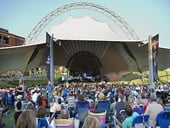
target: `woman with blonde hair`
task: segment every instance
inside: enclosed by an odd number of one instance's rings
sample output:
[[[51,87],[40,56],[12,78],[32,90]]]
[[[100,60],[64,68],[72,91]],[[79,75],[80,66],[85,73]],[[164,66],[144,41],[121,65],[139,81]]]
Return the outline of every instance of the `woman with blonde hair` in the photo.
[[[25,93],[25,87],[24,82],[21,78],[19,81],[19,83],[15,90],[15,94],[16,96],[21,95],[22,97],[22,101],[24,99]]]
[[[98,119],[96,117],[92,116],[88,116],[85,121],[82,128],[100,128],[100,123]]]
[[[26,109],[26,110],[22,112],[17,121],[16,128],[36,128],[36,119],[33,111],[29,109]]]

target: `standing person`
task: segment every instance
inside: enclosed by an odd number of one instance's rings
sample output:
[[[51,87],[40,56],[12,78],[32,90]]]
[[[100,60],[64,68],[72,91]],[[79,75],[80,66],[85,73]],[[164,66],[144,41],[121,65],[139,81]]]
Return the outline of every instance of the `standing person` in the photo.
[[[56,98],[53,97],[50,102],[50,118],[52,116],[55,111],[56,107],[58,104],[56,101]]]
[[[21,78],[19,81],[19,84],[15,91],[16,91],[17,94],[15,95],[22,95],[22,101],[24,99],[25,87],[24,82]]]
[[[61,111],[62,109],[63,111],[64,107],[61,103],[61,98],[58,98],[58,103],[55,107],[55,110],[50,118],[50,123],[52,121],[54,117],[57,118],[61,118]]]
[[[50,105],[50,101],[52,97],[53,86],[51,82],[49,80],[48,82],[47,88],[48,96],[48,107]]]
[[[16,125],[18,118],[22,112],[22,102],[20,101],[16,103],[16,109],[14,115],[15,125]]]

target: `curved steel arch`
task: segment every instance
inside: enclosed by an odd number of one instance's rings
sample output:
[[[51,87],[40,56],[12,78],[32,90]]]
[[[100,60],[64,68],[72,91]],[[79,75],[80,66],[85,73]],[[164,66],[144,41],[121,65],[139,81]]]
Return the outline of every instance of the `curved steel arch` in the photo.
[[[123,18],[122,18],[114,12],[113,11],[106,8],[100,5],[94,4],[95,3],[81,2],[76,2],[78,3],[73,3],[67,4],[61,7],[60,7],[55,10],[51,12],[47,15],[36,25],[28,36],[26,40],[27,43],[30,43],[36,40],[39,35],[46,25],[56,17],[65,12],[77,9],[88,9],[93,10],[99,12],[104,15],[106,16],[117,24],[122,31],[126,36],[129,39],[139,39],[137,35],[134,31]]]

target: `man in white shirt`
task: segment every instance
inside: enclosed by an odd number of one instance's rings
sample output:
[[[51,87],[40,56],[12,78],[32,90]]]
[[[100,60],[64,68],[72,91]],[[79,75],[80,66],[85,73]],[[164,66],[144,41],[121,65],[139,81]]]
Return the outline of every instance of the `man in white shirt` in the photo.
[[[164,110],[163,109],[162,105],[157,103],[156,100],[156,96],[153,92],[150,97],[150,102],[152,103],[148,104],[148,105],[146,109],[145,114],[149,114],[150,115],[149,120],[149,125],[153,127],[157,126],[156,125],[156,118],[159,112],[160,114],[160,112]]]

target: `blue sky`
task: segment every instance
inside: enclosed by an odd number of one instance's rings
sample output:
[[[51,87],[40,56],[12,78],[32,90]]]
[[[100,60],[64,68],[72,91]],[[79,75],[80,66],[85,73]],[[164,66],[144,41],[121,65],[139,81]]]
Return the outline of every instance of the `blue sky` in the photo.
[[[123,18],[133,29],[137,34],[141,40],[147,39],[149,35],[154,35],[159,33],[160,37],[160,47],[170,48],[170,44],[169,40],[170,34],[170,0],[85,0],[87,1],[81,0],[27,0],[0,0],[0,27],[7,29],[12,33],[22,36],[26,38],[28,35],[41,19],[52,11],[66,4],[74,2],[90,2],[101,5],[113,11]],[[73,12],[67,12],[63,17],[66,17],[76,12],[78,13],[72,15],[79,15],[78,12],[80,10],[77,10]],[[54,19],[53,23],[62,21],[62,16],[59,16]],[[104,20],[108,20],[103,16],[99,17]],[[45,29],[49,29],[51,24],[49,22],[49,26]]]

